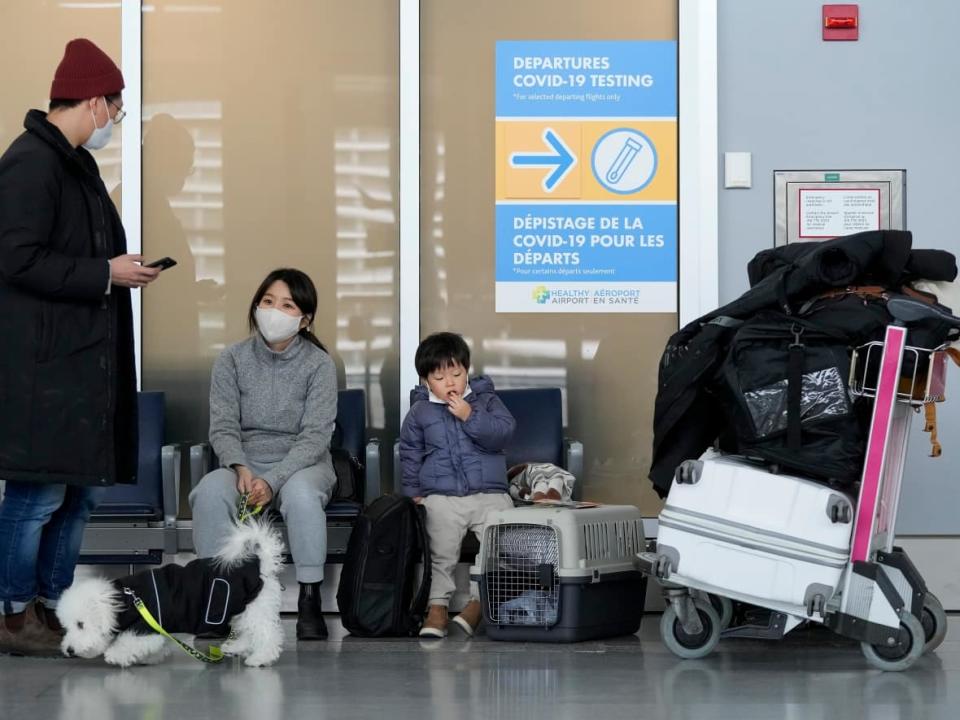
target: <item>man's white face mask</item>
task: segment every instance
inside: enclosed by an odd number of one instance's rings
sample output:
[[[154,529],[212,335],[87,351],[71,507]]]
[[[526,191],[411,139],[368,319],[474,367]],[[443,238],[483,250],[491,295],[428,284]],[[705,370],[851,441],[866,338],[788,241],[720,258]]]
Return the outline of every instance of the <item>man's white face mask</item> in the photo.
[[[101,98],[104,102],[105,107],[107,111],[107,121],[103,127],[97,127],[95,115],[92,109],[91,112],[94,122],[94,130],[89,139],[82,146],[88,150],[98,150],[104,148],[110,141],[114,124],[113,120],[109,115],[109,109],[105,98]]]

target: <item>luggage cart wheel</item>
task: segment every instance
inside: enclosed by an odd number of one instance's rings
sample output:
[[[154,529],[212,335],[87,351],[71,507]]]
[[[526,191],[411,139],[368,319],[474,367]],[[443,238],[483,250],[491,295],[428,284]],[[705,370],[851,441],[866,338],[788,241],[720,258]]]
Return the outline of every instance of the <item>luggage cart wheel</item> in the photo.
[[[904,611],[900,619],[900,630],[897,637],[891,638],[892,643],[872,645],[865,643],[861,643],[861,650],[870,665],[880,670],[887,671],[901,671],[910,667],[924,652],[925,639],[923,624],[913,615]]]
[[[672,603],[668,605],[661,619],[660,627],[662,640],[669,650],[679,657],[686,659],[695,659],[704,657],[714,650],[720,639],[722,629],[719,615],[711,604],[698,598],[694,603],[702,628],[701,632],[692,635],[685,632]]]
[[[921,623],[924,629],[925,643],[924,652],[932,652],[942,643],[946,636],[947,630],[947,616],[939,599],[932,593],[928,592],[925,596],[922,612]]]

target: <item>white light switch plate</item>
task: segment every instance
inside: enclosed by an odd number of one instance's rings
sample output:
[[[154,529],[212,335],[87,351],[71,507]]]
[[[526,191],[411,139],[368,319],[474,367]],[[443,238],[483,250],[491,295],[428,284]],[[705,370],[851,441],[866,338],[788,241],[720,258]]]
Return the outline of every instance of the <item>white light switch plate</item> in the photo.
[[[750,188],[752,184],[751,169],[751,153],[747,152],[724,152],[724,184],[725,188]]]

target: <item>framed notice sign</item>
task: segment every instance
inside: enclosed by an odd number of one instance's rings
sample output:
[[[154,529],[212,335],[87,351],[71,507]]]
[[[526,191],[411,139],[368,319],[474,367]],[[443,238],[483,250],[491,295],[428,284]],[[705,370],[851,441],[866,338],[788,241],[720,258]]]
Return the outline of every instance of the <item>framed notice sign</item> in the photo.
[[[905,229],[905,171],[828,171],[775,171],[775,245],[781,245],[796,242],[818,241],[869,230]]]

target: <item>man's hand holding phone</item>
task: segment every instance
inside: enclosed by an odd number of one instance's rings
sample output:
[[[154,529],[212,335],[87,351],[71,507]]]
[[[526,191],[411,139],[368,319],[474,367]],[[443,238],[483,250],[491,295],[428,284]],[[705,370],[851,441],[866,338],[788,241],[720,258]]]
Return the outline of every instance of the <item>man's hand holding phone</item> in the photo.
[[[142,288],[155,280],[161,271],[159,268],[154,268],[142,265],[143,256],[138,254],[127,254],[115,257],[110,260],[111,283],[120,287],[133,288]]]
[[[156,268],[162,271],[166,270],[178,264],[177,261],[169,257],[164,257],[160,259],[146,264],[145,267],[152,268]]]

